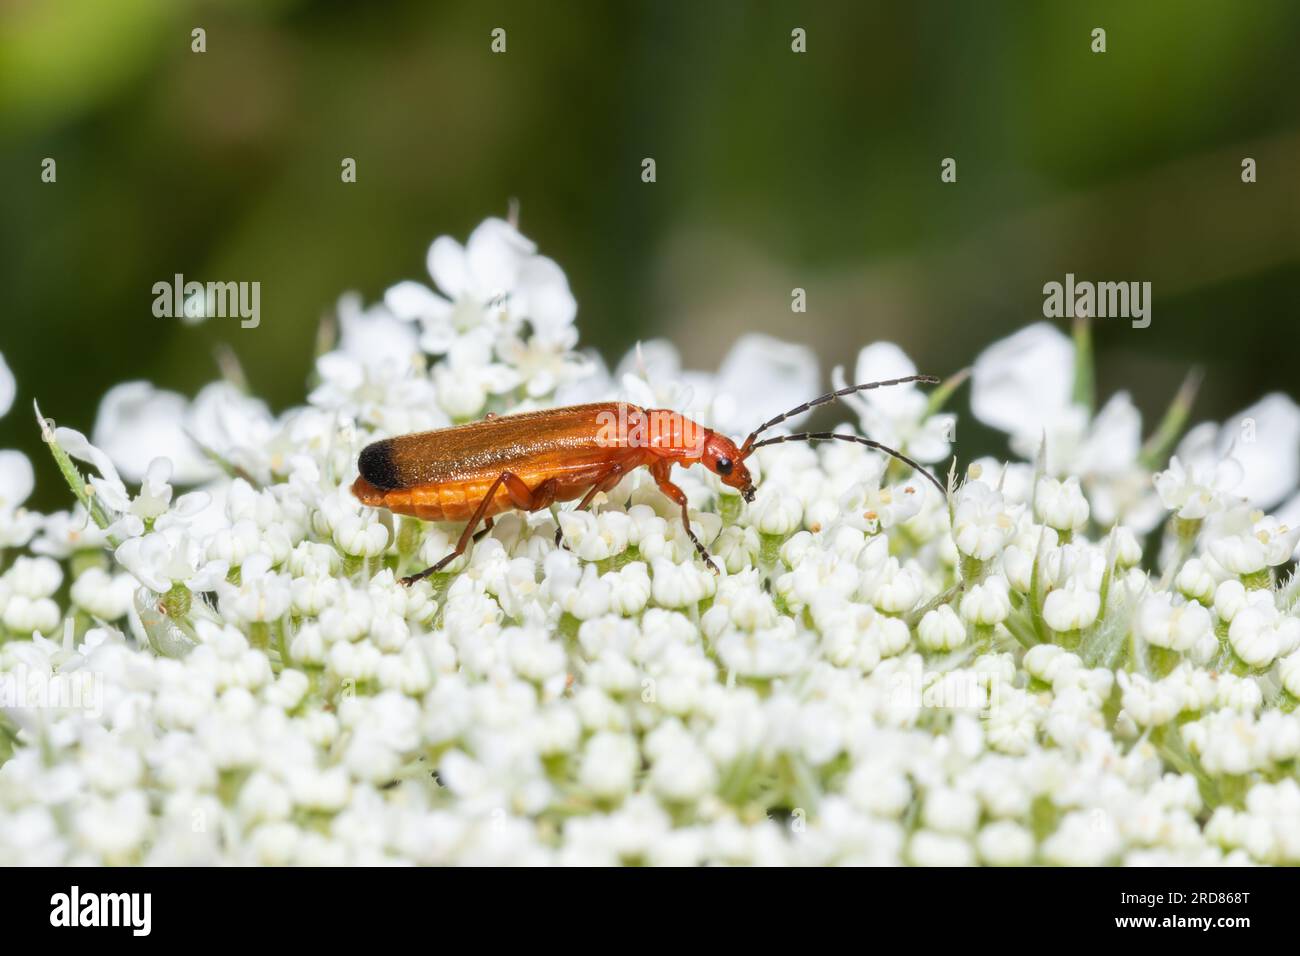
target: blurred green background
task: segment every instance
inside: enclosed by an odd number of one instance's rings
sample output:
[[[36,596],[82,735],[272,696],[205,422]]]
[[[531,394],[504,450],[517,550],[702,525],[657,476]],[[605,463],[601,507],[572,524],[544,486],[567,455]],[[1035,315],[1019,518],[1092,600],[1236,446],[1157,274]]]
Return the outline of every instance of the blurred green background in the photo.
[[[303,401],[318,322],[348,288],[374,301],[396,280],[424,277],[424,251],[438,233],[464,239],[476,223],[519,199],[522,229],[566,270],[578,300],[581,339],[613,362],[640,337],[671,336],[695,368],[713,368],[739,334],[756,329],[813,345],[828,369],[878,338],[898,341],[926,372],[949,373],[969,364],[984,345],[1041,316],[1043,283],[1064,278],[1152,281],[1155,295],[1151,328],[1104,320],[1096,330],[1100,394],[1129,388],[1152,428],[1190,363],[1207,368],[1196,417],[1224,418],[1273,388],[1298,394],[1293,347],[1300,273],[1300,5],[1292,0],[1125,2],[636,2],[184,2],[180,0],[0,0],[1,350],[19,378],[18,404],[0,424],[0,446],[25,448],[38,468],[38,508],[67,505],[28,410],[34,395],[56,421],[90,431],[100,395],[116,382],[142,377],[189,394],[217,376],[214,347],[232,346],[256,392],[278,409]],[[227,318],[192,327],[151,315],[152,285],[179,272],[192,279],[262,282],[261,327],[246,331]],[[997,437],[963,423],[957,448],[963,460],[1004,447]],[[358,159],[358,183],[340,183],[341,158]],[[791,315],[791,288],[807,289],[808,314]],[[940,183],[940,160],[957,159],[958,183]],[[1259,183],[1240,182],[1244,156],[1258,160]],[[57,158],[57,185],[39,181],[44,157]],[[507,29],[507,53],[489,51],[492,28]],[[807,54],[790,52],[792,28],[807,30]],[[1107,29],[1107,53],[1090,52],[1092,28]],[[640,161],[654,156],[659,181],[642,183]],[[190,52],[193,27],[207,30],[207,53]]]

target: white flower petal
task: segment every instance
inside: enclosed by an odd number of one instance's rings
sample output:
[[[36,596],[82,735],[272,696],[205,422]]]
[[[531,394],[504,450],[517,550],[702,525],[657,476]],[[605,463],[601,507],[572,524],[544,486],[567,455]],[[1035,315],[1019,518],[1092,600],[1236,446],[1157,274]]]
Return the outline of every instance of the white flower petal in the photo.
[[[188,403],[183,396],[173,392],[159,390],[146,382],[130,382],[112,388],[102,400],[94,428],[94,443],[112,459],[125,479],[134,482],[143,478],[150,463],[155,457],[164,456],[172,459],[177,484],[193,484],[218,474],[215,465],[208,461],[186,433],[185,422]]]
[[[466,258],[473,285],[469,290],[485,300],[499,294],[513,291],[519,279],[521,268],[527,258],[536,252],[536,246],[520,234],[513,226],[498,218],[489,218],[475,228],[466,245]]]
[[[362,310],[358,299],[346,296],[339,304],[340,334],[338,350],[352,357],[369,370],[397,374],[410,368],[419,351],[419,333],[409,322],[397,317],[381,306]]]
[[[34,472],[31,462],[24,453],[14,450],[0,450],[0,511],[11,510],[21,506],[30,496],[34,488]]]
[[[455,240],[446,235],[433,240],[427,255],[427,268],[432,278],[443,294],[453,300],[460,298],[470,290],[471,280],[465,249]]]
[[[1221,456],[1232,455],[1242,466],[1243,478],[1236,491],[1258,507],[1265,509],[1271,508],[1295,491],[1300,478],[1300,406],[1283,393],[1272,393],[1229,420],[1220,432],[1218,450]]]
[[[859,384],[896,379],[917,374],[916,366],[901,348],[892,342],[876,342],[859,351],[855,370],[853,384]],[[903,385],[865,391],[853,396],[891,415],[896,415],[908,405],[909,393],[915,389],[915,385]]]
[[[614,373],[615,377],[620,379],[626,375],[635,375],[649,381],[676,377],[682,369],[680,352],[670,341],[663,339],[653,339],[640,342],[624,356],[617,366]]]
[[[546,342],[553,342],[565,334],[574,321],[577,311],[577,304],[564,273],[556,263],[549,258],[534,256],[524,262],[519,271],[518,280],[519,286],[511,302],[511,310],[528,319],[534,327],[534,333]]]
[[[1074,375],[1074,347],[1069,338],[1049,323],[1040,321],[994,344],[979,355],[973,367],[971,405],[975,417],[985,424],[1013,435],[1037,435],[1069,405]]]
[[[1081,474],[1119,474],[1132,467],[1138,458],[1141,442],[1141,418],[1128,393],[1121,391],[1113,395],[1094,418],[1090,432],[1072,466]]]
[[[120,486],[122,483],[115,465],[106,453],[94,445],[79,431],[61,426],[55,429],[55,441],[72,458],[94,465],[105,480]]]
[[[16,380],[4,358],[0,352],[0,417],[4,417],[12,406],[16,392]]]
[[[402,319],[413,320],[442,319],[447,317],[453,308],[450,302],[421,283],[407,280],[400,282],[386,290],[384,297],[384,303],[393,314]]]
[[[730,399],[730,404],[714,424],[737,435],[742,435],[767,420],[817,396],[820,378],[816,355],[806,346],[786,342],[764,334],[752,333],[741,337],[722,362],[717,379],[717,392]],[[806,412],[788,420],[789,427],[794,427],[808,416]]]

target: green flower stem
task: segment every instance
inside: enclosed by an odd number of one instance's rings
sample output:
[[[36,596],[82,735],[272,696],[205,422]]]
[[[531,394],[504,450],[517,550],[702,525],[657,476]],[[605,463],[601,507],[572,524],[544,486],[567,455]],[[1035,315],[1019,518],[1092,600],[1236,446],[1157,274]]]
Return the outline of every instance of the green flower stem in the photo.
[[[292,666],[288,645],[288,634],[290,626],[287,619],[278,622],[275,629],[276,645],[279,651],[281,664],[281,668],[287,668]]]
[[[967,584],[974,584],[980,582],[987,572],[988,563],[981,560],[959,552],[959,571],[961,581]]]
[[[1272,569],[1267,567],[1259,571],[1249,574],[1241,575],[1240,580],[1247,590],[1271,590],[1274,584],[1272,574]]]
[[[1155,678],[1161,678],[1166,676],[1176,669],[1183,659],[1182,654],[1171,649],[1155,646],[1148,643],[1146,647],[1146,652],[1148,664],[1151,674]]]
[[[112,522],[109,512],[98,499],[90,485],[81,474],[69,455],[59,445],[50,422],[43,417],[38,406],[34,401],[34,408],[43,439],[47,444],[58,468],[73,494],[100,528],[107,529]]]
[[[1079,651],[1082,641],[1082,631],[1078,630],[1071,630],[1069,631],[1058,631],[1052,632],[1055,638],[1054,643],[1068,651],[1074,653]]]
[[[927,613],[949,603],[962,594],[965,589],[964,581],[958,581],[943,592],[920,607],[906,613],[903,617],[909,628],[914,628]]]
[[[409,517],[401,517],[397,538],[397,548],[400,555],[406,557],[414,554],[419,547],[421,536],[420,520]]]
[[[1028,649],[1042,642],[1035,630],[1028,611],[1022,606],[1011,614],[1003,624],[1012,636],[1023,648]]]
[[[1143,446],[1139,455],[1139,463],[1148,470],[1155,471],[1164,465],[1175,442],[1184,429],[1204,374],[1200,368],[1193,368],[1184,380],[1156,430]]]
[[[765,534],[760,534],[760,563],[763,568],[773,568],[780,562],[780,549],[785,540],[784,536]]]
[[[1047,625],[1042,615],[1042,610],[1045,599],[1042,589],[1038,556],[1036,556],[1031,572],[1030,589],[1027,599],[1028,611],[1035,635],[1038,643],[1051,643],[1051,630]]]
[[[1253,782],[1250,777],[1243,775],[1223,775],[1212,780],[1213,798],[1207,802],[1211,807],[1228,806],[1239,809],[1244,809],[1246,804],[1246,796],[1251,787]]]
[[[265,650],[270,647],[271,629],[269,623],[262,621],[254,621],[249,624],[249,634],[250,644],[255,647]]]
[[[168,592],[162,597],[161,601],[167,616],[177,621],[183,620],[189,615],[192,605],[192,595],[188,588],[183,584],[176,582]]]
[[[1165,724],[1152,729],[1149,739],[1164,762],[1179,773],[1191,775],[1196,779],[1202,798],[1209,807],[1213,808],[1225,802],[1224,784],[1232,778],[1212,778],[1188,751],[1175,724]]]
[[[1091,416],[1095,409],[1095,381],[1090,319],[1085,316],[1079,316],[1074,319],[1073,332],[1075,351],[1074,383],[1072,396],[1074,404],[1084,407]]]
[[[1197,539],[1204,519],[1188,519],[1175,517],[1172,522],[1172,528],[1177,540],[1177,548],[1173,559],[1162,575],[1160,581],[1160,590],[1166,590],[1188,559],[1194,552]]]
[[[108,565],[104,554],[100,551],[84,550],[73,554],[69,560],[71,574],[70,579],[74,581],[84,572],[92,568],[103,568],[107,569]]]
[[[972,369],[968,367],[959,371],[951,376],[930,393],[929,400],[924,417],[928,418],[941,410],[953,393],[970,377]]]

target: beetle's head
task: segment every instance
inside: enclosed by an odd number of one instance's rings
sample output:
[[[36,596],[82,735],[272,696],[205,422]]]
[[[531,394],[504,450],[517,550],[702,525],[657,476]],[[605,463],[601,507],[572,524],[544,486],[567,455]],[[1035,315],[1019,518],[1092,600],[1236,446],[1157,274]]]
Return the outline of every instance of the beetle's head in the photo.
[[[743,498],[748,502],[754,501],[755,490],[751,475],[744,463],[742,454],[735,444],[726,436],[710,431],[706,439],[701,457],[702,463],[711,471],[718,475],[724,484],[739,490]]]

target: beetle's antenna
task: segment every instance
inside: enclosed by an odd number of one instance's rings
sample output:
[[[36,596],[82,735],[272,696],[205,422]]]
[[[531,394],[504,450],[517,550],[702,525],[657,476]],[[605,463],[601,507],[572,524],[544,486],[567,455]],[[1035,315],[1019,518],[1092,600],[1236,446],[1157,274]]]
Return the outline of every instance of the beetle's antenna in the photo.
[[[882,452],[906,464],[933,484],[946,499],[947,490],[932,473],[915,460],[891,448],[873,440],[853,435],[835,432],[818,432],[816,433],[800,433],[778,436],[759,441],[748,447],[750,452],[761,447],[785,442],[802,441],[814,442],[825,440],[839,440],[857,443]]]
[[[829,403],[839,397],[862,391],[878,388],[910,383],[938,384],[941,379],[928,375],[914,375],[895,379],[848,386],[826,394],[796,407],[762,424],[749,435],[740,450],[742,459],[747,456],[753,448],[757,447],[754,443],[758,435],[793,416],[798,415],[813,408]],[[771,444],[776,442],[770,440],[758,444]]]

